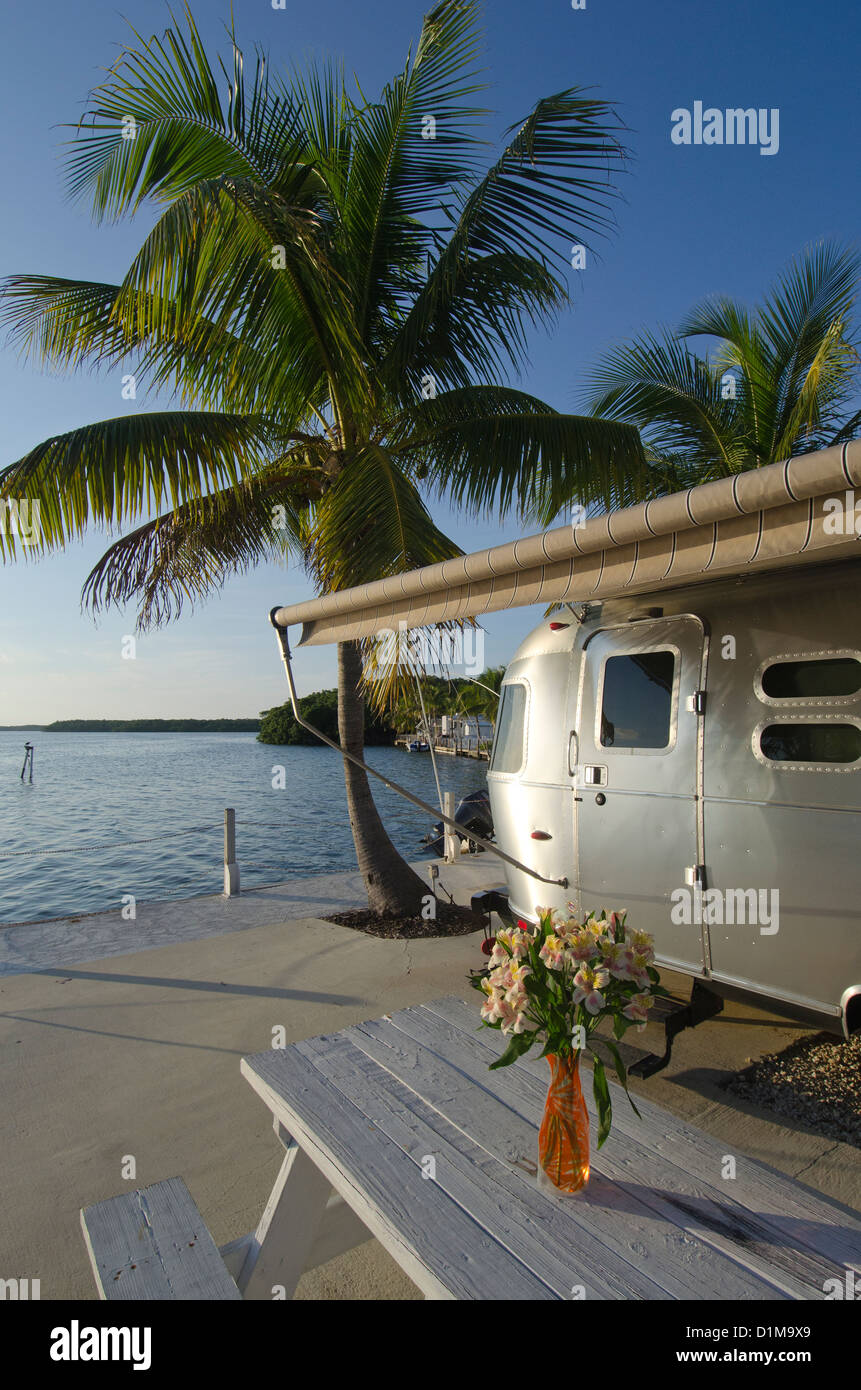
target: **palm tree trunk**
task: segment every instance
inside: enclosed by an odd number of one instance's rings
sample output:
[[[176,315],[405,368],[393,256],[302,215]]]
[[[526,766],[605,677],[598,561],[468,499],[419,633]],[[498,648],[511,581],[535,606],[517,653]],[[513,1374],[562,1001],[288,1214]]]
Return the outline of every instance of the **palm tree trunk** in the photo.
[[[367,775],[363,769],[344,759],[348,808],[359,868],[364,880],[371,910],[380,914],[413,916],[420,912],[423,898],[430,890],[396,850],[382,822],[372,796]],[[364,736],[364,701],[360,688],[362,661],[360,646],[356,641],[338,643],[338,716],[341,747],[358,757],[363,758]]]

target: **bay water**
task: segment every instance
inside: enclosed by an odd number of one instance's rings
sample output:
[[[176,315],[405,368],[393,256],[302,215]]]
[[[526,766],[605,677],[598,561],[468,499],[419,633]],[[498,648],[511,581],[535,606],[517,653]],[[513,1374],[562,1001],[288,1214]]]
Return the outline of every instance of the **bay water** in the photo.
[[[263,745],[251,733],[58,733],[0,729],[0,925],[119,908],[129,894],[138,901],[180,898],[223,891],[223,822],[225,806],[236,809],[236,855],[244,889],[357,867],[348,818],[341,758],[325,747]],[[430,856],[421,843],[432,819],[373,779],[373,794],[395,845],[411,861]],[[436,807],[437,793],[429,754],[375,746],[365,752],[367,763]],[[486,762],[441,755],[437,758],[442,788],[459,798],[486,785]],[[34,784],[20,780],[26,740],[34,744]]]

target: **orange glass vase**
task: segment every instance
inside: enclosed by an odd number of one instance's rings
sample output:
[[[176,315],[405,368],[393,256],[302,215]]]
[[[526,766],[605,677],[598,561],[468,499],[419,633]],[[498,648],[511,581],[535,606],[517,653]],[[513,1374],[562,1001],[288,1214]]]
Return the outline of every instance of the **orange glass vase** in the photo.
[[[589,1179],[589,1120],[579,1075],[579,1055],[564,1057],[549,1055],[547,1059],[551,1070],[551,1079],[539,1134],[539,1182],[551,1184],[559,1193],[574,1194],[582,1190]]]

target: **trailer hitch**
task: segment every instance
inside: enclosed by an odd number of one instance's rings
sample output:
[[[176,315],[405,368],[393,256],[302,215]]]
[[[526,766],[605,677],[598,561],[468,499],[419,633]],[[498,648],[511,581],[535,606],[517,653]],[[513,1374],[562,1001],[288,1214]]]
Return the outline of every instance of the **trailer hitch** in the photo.
[[[689,1003],[680,1007],[668,1016],[664,1021],[666,1049],[662,1056],[649,1054],[635,1063],[628,1069],[629,1073],[643,1079],[647,1079],[665,1068],[670,1062],[674,1039],[683,1030],[694,1027],[722,1012],[724,1005],[724,1000],[698,981],[694,980]]]

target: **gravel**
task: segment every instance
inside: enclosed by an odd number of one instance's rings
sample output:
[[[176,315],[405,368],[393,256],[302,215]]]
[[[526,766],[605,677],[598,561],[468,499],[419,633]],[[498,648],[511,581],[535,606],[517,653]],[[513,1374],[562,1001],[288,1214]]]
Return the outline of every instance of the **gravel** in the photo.
[[[825,1033],[799,1040],[780,1052],[767,1055],[731,1078],[726,1084],[726,1090],[752,1104],[803,1123],[818,1133],[861,1148],[861,1037],[855,1036],[848,1043]]]

